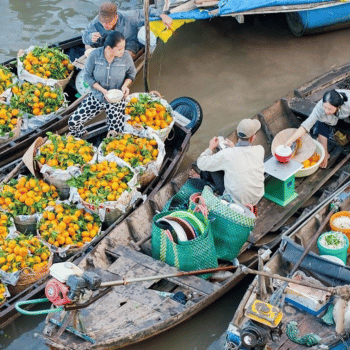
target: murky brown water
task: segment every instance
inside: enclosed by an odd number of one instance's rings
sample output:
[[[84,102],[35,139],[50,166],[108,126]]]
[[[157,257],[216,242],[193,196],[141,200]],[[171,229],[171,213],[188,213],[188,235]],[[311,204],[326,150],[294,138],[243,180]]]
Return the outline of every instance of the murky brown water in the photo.
[[[169,101],[181,96],[191,96],[201,104],[204,112],[204,121],[201,128],[192,139],[190,150],[184,163],[191,163],[207,145],[210,138],[232,122],[251,116],[291,90],[321,74],[333,67],[348,62],[350,57],[350,46],[348,42],[350,30],[345,30],[303,38],[296,38],[290,33],[282,16],[272,16],[266,21],[240,25],[233,18],[222,18],[188,24],[179,29],[166,45],[160,44],[152,58],[150,76],[151,88],[160,91]],[[0,41],[0,62],[14,57],[19,49],[27,47],[31,44],[42,44],[64,40],[77,35],[96,14],[97,6],[103,1],[63,0],[1,0]],[[130,350],[143,349],[206,349],[225,329],[247,285],[243,284],[189,321],[150,341],[129,348]],[[34,332],[42,330],[42,318],[24,317],[0,333],[0,349],[34,349],[38,350],[45,349],[40,340],[33,337]],[[134,91],[143,91],[143,77],[139,77],[131,89]],[[137,4],[138,0],[124,1],[120,7],[129,8]]]

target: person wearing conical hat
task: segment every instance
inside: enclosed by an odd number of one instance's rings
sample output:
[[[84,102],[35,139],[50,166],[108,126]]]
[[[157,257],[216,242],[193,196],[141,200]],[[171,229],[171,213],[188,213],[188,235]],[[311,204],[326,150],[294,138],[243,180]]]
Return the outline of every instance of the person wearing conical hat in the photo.
[[[138,51],[144,46],[139,43],[137,37],[138,31],[144,24],[144,10],[142,9],[129,11],[118,11],[116,3],[110,2],[105,2],[100,5],[98,14],[87,27],[83,34],[82,39],[87,48],[94,48],[103,46],[104,41],[107,35],[113,31],[117,31],[123,34],[126,40],[126,45],[125,50],[130,52],[133,58]],[[170,27],[172,23],[172,18],[151,7],[150,8],[149,13],[151,17],[160,17],[166,26]]]
[[[350,123],[350,90],[337,90],[329,90],[324,94],[322,99],[317,103],[309,117],[303,122],[299,128],[290,138],[286,143],[286,146],[291,146],[293,142],[294,142],[307,133],[314,127],[314,132],[317,136],[317,138],[324,148],[325,152],[325,156],[324,160],[320,165],[321,168],[326,168],[328,164],[328,160],[330,156],[328,152],[328,140],[333,132],[333,127],[341,120]],[[350,125],[346,127],[348,129]]]
[[[227,194],[232,198],[233,202],[245,205],[252,204],[254,207],[264,195],[264,148],[260,145],[254,145],[252,144],[261,125],[259,121],[254,119],[244,119],[238,124],[237,131],[238,141],[235,145],[231,140],[226,140],[227,147],[214,153],[214,150],[218,147],[219,141],[218,137],[215,137],[210,140],[209,147],[200,156],[197,161],[197,165],[201,172],[201,177],[208,181],[212,182],[216,187],[218,195]]]

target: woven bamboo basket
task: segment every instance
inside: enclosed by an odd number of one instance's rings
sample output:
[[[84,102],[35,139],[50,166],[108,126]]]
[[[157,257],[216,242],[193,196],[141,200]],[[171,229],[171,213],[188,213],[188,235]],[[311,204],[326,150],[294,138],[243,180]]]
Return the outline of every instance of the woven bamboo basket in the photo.
[[[8,134],[2,137],[0,137],[0,144],[3,144],[13,140],[19,137],[20,135],[22,120],[21,116],[20,118],[19,116],[15,129],[14,127],[13,131],[12,131],[14,135],[11,138]]]
[[[19,278],[15,286],[11,286],[11,285],[8,286],[10,294],[13,295],[20,293],[32,284],[49,274],[49,270],[52,265],[53,261],[53,255],[52,252],[48,261],[48,264],[38,271],[35,271],[30,268],[26,268],[22,270]]]
[[[74,73],[74,70],[72,70],[68,77],[64,79],[60,80],[57,81],[57,84],[62,88],[63,92],[65,88],[68,84],[72,77]]]
[[[34,162],[34,158],[36,155],[37,150],[40,146],[44,144],[46,140],[46,138],[38,137],[28,149],[22,158],[24,163],[30,171],[35,177],[40,178],[43,176],[40,172],[40,170],[37,166],[37,162]]]

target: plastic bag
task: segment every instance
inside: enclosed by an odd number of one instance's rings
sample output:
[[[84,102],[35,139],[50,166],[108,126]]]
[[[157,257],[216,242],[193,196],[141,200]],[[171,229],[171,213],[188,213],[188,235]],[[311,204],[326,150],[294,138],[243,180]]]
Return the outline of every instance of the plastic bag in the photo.
[[[154,139],[156,140],[158,149],[158,154],[156,159],[142,166],[138,166],[132,169],[136,172],[141,187],[147,184],[156,176],[158,176],[161,167],[166,154],[164,142],[153,132],[144,129],[141,136],[140,134],[133,132],[129,133],[132,135],[145,138]],[[120,160],[124,161],[112,152],[105,156],[103,155],[102,146],[103,142],[102,141],[98,148],[98,161],[101,162],[104,160],[116,162]],[[121,134],[129,134],[125,132]],[[129,167],[132,167],[127,163]]]

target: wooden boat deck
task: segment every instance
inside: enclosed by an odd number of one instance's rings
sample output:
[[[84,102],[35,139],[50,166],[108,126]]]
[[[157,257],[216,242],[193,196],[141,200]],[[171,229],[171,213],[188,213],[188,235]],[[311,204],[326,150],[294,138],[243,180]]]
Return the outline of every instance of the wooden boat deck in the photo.
[[[318,317],[314,316],[285,302],[282,309],[283,315],[282,324],[282,334],[278,340],[268,342],[267,347],[272,350],[286,350],[307,349],[308,347],[294,343],[286,336],[285,327],[290,321],[296,321],[301,336],[311,333],[315,333],[326,343],[330,345],[335,345],[340,340],[335,335],[335,327],[327,325]],[[320,223],[325,219],[329,211],[328,205],[326,205],[315,215],[309,219],[307,223],[292,233],[289,237],[302,247],[306,247],[318,228]],[[239,329],[249,320],[244,314],[249,305],[257,298],[264,301],[268,301],[271,295],[271,291],[262,298],[258,293],[258,277],[255,278],[248,289],[237,309],[231,324]],[[265,266],[265,270],[278,275],[287,277],[289,272],[294,265],[283,259],[280,251],[278,251]],[[350,210],[350,199],[348,198],[341,206],[341,210]],[[311,251],[318,254],[317,244],[316,243],[311,246]],[[301,268],[308,276],[311,272]],[[322,232],[330,231],[327,225]],[[347,264],[350,265],[350,257],[349,255]]]

